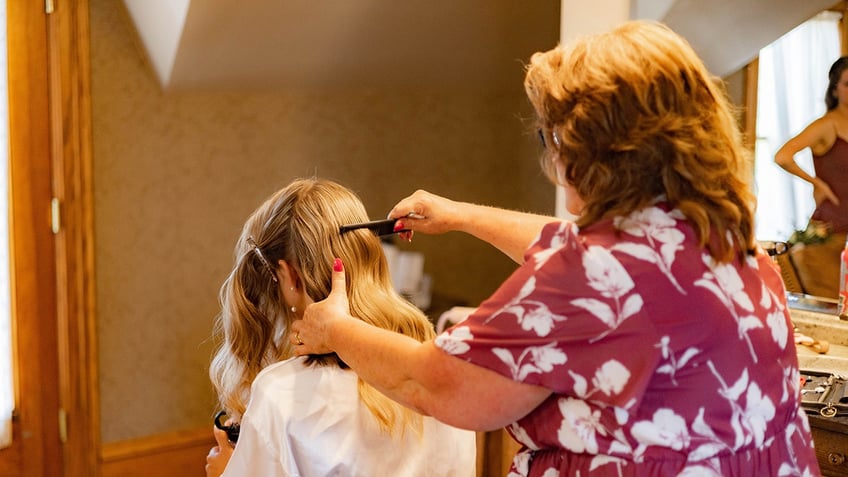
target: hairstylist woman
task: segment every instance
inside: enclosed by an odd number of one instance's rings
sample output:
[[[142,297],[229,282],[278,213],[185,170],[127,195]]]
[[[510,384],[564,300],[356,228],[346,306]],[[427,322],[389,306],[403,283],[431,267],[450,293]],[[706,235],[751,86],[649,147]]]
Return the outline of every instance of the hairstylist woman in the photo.
[[[337,260],[329,299],[309,306],[303,319],[291,325],[301,334],[296,354],[336,352],[360,377],[396,400],[453,425],[480,430],[504,426],[523,447],[513,461],[510,476],[703,476],[818,475],[806,417],[799,409],[799,372],[781,278],[767,256],[756,248],[753,232],[753,198],[747,180],[748,165],[724,93],[686,42],[661,24],[631,21],[605,34],[587,37],[532,57],[524,85],[536,112],[546,148],[543,166],[553,181],[565,187],[568,207],[579,216],[575,223],[461,203],[419,191],[396,205],[389,215],[400,218],[413,211],[425,219],[401,218],[404,226],[427,234],[459,229],[491,243],[522,264],[512,276],[466,320],[424,344],[353,320],[343,289],[354,265]]]

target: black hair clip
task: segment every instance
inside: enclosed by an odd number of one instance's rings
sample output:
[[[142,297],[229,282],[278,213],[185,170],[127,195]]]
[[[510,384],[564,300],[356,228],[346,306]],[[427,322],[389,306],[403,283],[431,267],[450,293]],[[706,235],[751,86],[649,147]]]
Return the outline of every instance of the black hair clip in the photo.
[[[225,432],[227,436],[229,441],[235,444],[238,440],[240,431],[240,426],[237,424],[226,425],[221,421],[226,419],[227,417],[226,411],[222,410],[215,415],[214,422],[215,427]]]
[[[356,224],[344,225],[340,227],[339,232],[341,234],[357,229],[366,228],[372,231],[378,236],[386,236],[401,232],[407,231],[410,229],[403,229],[395,230],[395,226],[398,220],[399,219],[387,219],[383,220],[380,220]]]

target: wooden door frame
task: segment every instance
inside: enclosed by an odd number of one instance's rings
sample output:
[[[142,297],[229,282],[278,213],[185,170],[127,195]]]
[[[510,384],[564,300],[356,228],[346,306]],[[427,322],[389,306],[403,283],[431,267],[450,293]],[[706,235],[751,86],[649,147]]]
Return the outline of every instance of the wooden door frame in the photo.
[[[57,201],[60,210],[61,224],[55,236],[57,295],[57,314],[59,341],[59,398],[62,410],[67,417],[66,436],[63,455],[66,477],[99,476],[100,433],[94,273],[94,223],[92,167],[90,41],[88,0],[54,2],[54,11],[47,16],[48,57],[50,88],[50,113],[53,199]]]
[[[0,465],[0,477],[23,475],[35,477],[86,477],[99,475],[99,410],[94,299],[93,206],[90,97],[89,0],[53,2],[53,11],[46,11],[46,2],[7,0],[7,39],[9,90],[10,261],[12,268],[12,301],[17,410],[13,425],[15,444],[0,454],[9,467]]]
[[[57,423],[59,401],[55,386],[58,381],[56,302],[56,266],[50,226],[51,180],[48,81],[46,63],[47,42],[45,17],[37,2],[21,2],[9,0],[7,4],[7,37],[9,124],[9,174],[10,274],[16,414],[13,423],[13,444],[3,458],[5,462],[12,461],[12,469],[0,469],[4,473],[10,471],[33,477],[49,477],[62,474],[61,446]]]

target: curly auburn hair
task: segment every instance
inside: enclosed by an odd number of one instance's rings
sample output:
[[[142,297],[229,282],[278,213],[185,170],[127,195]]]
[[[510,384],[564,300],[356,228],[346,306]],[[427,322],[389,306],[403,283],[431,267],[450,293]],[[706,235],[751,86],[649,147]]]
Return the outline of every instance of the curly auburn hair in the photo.
[[[533,56],[526,72],[525,89],[537,115],[550,152],[543,157],[543,168],[553,183],[567,182],[586,204],[576,223],[582,227],[610,217],[624,215],[644,207],[662,197],[685,214],[694,227],[702,246],[719,262],[728,262],[755,249],[754,224],[755,197],[750,187],[751,163],[723,86],[711,76],[689,44],[663,24],[645,21],[630,21],[604,34],[587,36]],[[563,173],[558,179],[557,166]]]

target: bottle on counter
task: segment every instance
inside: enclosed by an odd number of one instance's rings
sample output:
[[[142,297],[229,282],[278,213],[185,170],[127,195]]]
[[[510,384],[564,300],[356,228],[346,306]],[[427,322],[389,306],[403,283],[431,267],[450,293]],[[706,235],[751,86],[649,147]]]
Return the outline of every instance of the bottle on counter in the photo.
[[[839,298],[838,315],[841,320],[848,320],[848,238],[847,240],[840,257],[840,275]]]

